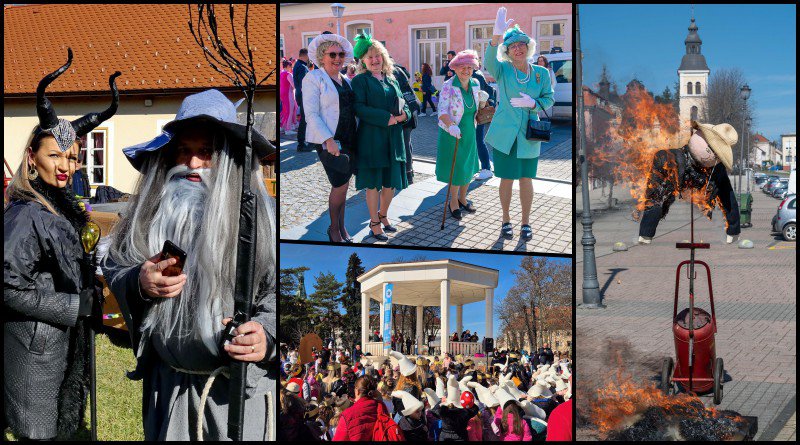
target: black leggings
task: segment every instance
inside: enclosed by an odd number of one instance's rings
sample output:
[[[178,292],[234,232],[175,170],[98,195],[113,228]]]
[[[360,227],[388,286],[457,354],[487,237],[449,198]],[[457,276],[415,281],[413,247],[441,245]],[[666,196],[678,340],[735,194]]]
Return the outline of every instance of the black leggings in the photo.
[[[430,103],[430,105],[434,112],[436,112],[436,108],[432,100],[432,93],[426,92],[423,96],[422,109],[422,113],[425,113],[427,108],[427,104]]]

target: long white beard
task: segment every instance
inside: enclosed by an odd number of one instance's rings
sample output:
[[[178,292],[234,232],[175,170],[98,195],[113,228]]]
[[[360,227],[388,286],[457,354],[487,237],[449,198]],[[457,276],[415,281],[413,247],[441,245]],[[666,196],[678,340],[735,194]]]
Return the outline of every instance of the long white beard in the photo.
[[[220,325],[221,309],[217,301],[210,308],[211,300],[209,279],[211,274],[196,270],[199,266],[199,253],[202,244],[197,242],[209,197],[210,169],[190,169],[184,165],[179,165],[168,170],[166,183],[160,197],[161,202],[152,220],[152,226],[148,236],[148,245],[151,252],[160,252],[165,241],[169,240],[186,252],[187,257],[183,270],[188,277],[181,294],[174,298],[157,299],[155,304],[151,309],[144,324],[144,329],[159,332],[166,338],[172,335],[188,336],[201,339],[212,353],[217,353],[215,331],[212,326]],[[192,173],[198,173],[203,181],[199,182],[189,181],[183,177]]]

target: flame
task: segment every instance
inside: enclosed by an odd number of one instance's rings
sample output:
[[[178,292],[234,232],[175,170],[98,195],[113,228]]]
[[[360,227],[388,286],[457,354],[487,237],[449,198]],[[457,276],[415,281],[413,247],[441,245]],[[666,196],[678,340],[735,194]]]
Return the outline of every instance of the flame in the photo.
[[[597,426],[600,440],[605,440],[612,432],[621,430],[630,426],[638,420],[641,413],[652,407],[660,407],[669,415],[685,417],[718,419],[721,415],[716,409],[705,407],[700,399],[694,394],[681,393],[667,396],[653,384],[637,383],[624,373],[622,369],[618,367],[617,382],[610,382],[604,387],[597,390],[596,398],[592,403],[589,409],[592,422]],[[745,422],[742,417],[728,413],[724,415],[737,424]]]
[[[590,160],[594,177],[611,177],[615,182],[627,185],[636,203],[633,217],[638,220],[648,201],[648,184],[654,174],[658,174],[654,164],[654,155],[660,150],[681,147],[688,142],[690,123],[681,121],[673,105],[658,103],[639,81],[632,81],[628,86],[626,93],[621,96],[622,102],[621,112],[606,123],[599,121],[592,124],[595,129],[590,145],[594,145]],[[705,193],[696,193],[680,195],[679,190],[674,190],[675,197],[690,200],[704,213],[709,217],[714,203],[709,203]],[[664,172],[664,179],[671,176],[673,180],[677,174],[677,166],[665,163],[661,166]]]

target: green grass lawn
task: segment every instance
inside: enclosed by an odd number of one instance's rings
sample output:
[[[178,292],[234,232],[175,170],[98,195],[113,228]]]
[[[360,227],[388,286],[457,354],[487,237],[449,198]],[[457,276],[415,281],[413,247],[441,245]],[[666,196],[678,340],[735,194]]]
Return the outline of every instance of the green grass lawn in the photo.
[[[111,333],[96,335],[97,365],[97,424],[99,440],[120,440],[143,441],[141,401],[142,391],[142,381],[131,381],[125,375],[126,371],[134,370],[135,360],[130,344],[127,332],[107,328]],[[90,441],[90,412],[88,401],[85,416],[85,423],[71,440]],[[5,440],[15,440],[14,436],[7,430],[5,434]]]

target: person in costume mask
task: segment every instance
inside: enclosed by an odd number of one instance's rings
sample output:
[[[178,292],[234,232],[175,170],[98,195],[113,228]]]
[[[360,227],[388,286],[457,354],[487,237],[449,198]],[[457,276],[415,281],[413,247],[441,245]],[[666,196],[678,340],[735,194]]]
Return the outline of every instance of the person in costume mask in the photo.
[[[277,360],[275,298],[275,255],[274,202],[266,190],[259,160],[274,157],[275,149],[258,131],[252,131],[253,154],[250,186],[256,200],[253,305],[251,320],[235,328],[232,343],[222,346],[222,332],[233,313],[240,208],[246,134],[245,126],[236,122],[236,105],[214,88],[186,97],[174,120],[165,125],[162,134],[151,140],[123,150],[130,163],[142,174],[125,213],[113,229],[110,249],[102,267],[110,287],[117,298],[130,333],[138,365],[130,377],[143,380],[144,435],[146,440],[220,440],[227,437],[229,385],[224,373],[231,359],[248,363],[244,428],[244,440],[265,440],[272,433],[267,427],[275,416],[266,406],[275,407]],[[164,269],[175,264],[176,258],[159,261],[160,253],[167,239],[187,253],[183,269],[177,276]],[[201,397],[207,384],[211,385],[203,407]]]
[[[530,225],[530,216],[533,199],[533,186],[532,179],[536,178],[541,142],[526,139],[527,123],[529,119],[539,120],[538,112],[552,107],[554,103],[554,93],[548,69],[528,62],[536,50],[536,43],[516,25],[512,28],[513,19],[506,20],[506,7],[500,7],[497,12],[492,40],[486,51],[484,62],[486,69],[497,81],[498,94],[497,107],[492,123],[484,140],[493,147],[494,174],[501,179],[499,192],[503,215],[501,235],[508,239],[513,238],[513,227],[510,216],[510,205],[514,180],[519,180],[519,193],[522,212],[520,233],[522,240],[529,241],[533,236],[533,230]]]
[[[63,66],[42,78],[37,88],[36,100],[39,122],[29,139],[22,162],[7,189],[8,203],[4,210],[4,356],[3,375],[5,423],[19,440],[51,440],[59,436],[65,439],[75,433],[81,421],[90,384],[89,365],[89,319],[93,302],[94,283],[85,283],[82,278],[86,269],[95,270],[93,265],[84,263],[79,233],[89,219],[68,186],[70,176],[75,170],[79,149],[77,141],[116,113],[120,99],[114,79],[121,74],[117,71],[109,79],[113,99],[110,107],[101,113],[91,113],[72,122],[59,118],[45,93],[46,88],[71,66],[73,54],[68,48],[68,60]]]
[[[733,160],[732,147],[738,140],[738,134],[730,124],[725,123],[714,125],[691,121],[692,133],[685,147],[658,151],[654,156],[652,170],[647,186],[645,207],[640,219],[639,244],[650,244],[655,235],[659,221],[666,217],[677,195],[687,198],[695,193],[694,202],[704,202],[708,210],[706,215],[711,218],[711,211],[716,207],[721,207],[726,223],[726,242],[731,243],[736,240],[741,232],[739,210],[735,194],[727,173],[732,167]]]
[[[397,232],[396,228],[392,226],[387,216],[395,192],[408,187],[406,150],[404,145],[402,123],[411,117],[408,106],[404,104],[399,86],[392,75],[393,64],[385,47],[369,34],[360,34],[356,37],[353,51],[360,64],[358,75],[352,79],[352,87],[355,94],[355,111],[359,121],[357,136],[358,155],[356,179],[356,189],[366,189],[366,200],[370,216],[370,233],[367,238],[374,238],[379,241],[388,241],[388,237],[384,232]]]

